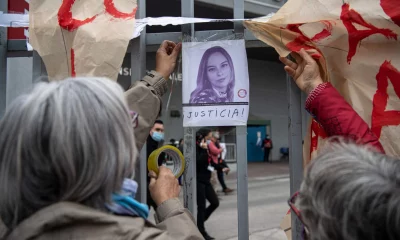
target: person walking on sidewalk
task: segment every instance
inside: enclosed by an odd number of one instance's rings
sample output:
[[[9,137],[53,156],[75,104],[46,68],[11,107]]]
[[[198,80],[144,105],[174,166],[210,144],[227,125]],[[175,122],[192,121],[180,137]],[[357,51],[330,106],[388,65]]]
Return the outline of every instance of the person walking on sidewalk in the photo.
[[[269,162],[271,163],[269,159],[271,149],[273,148],[272,140],[270,139],[269,135],[266,135],[266,136],[263,142],[264,154],[264,162]]]
[[[216,146],[222,150],[221,154],[218,157],[218,163],[216,168],[217,172],[218,180],[219,181],[223,191],[226,194],[233,192],[233,190],[227,187],[224,180],[224,174],[228,174],[230,170],[224,159],[225,159],[226,153],[226,147],[225,143],[221,143],[220,140],[220,138],[218,138],[216,142]]]
[[[203,128],[196,133],[196,166],[197,188],[197,204],[198,208],[197,219],[197,225],[199,230],[205,239],[208,240],[214,239],[213,237],[209,236],[205,229],[204,223],[219,206],[219,200],[215,191],[211,183],[211,175],[214,169],[211,164],[212,160],[209,156],[209,145],[211,142],[211,130]],[[211,204],[206,208],[206,200]]]

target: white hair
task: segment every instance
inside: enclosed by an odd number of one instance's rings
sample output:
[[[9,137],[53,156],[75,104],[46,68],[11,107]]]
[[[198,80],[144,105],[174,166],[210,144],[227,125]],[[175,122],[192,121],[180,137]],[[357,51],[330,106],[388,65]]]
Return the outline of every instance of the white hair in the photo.
[[[60,201],[68,201],[80,203],[98,209],[104,209],[104,204],[110,201],[112,193],[121,190],[123,179],[133,174],[135,161],[137,153],[134,141],[133,130],[129,113],[124,97],[122,88],[116,83],[108,79],[94,78],[76,78],[58,82],[44,83],[37,84],[31,93],[20,97],[11,104],[0,123],[0,218],[11,228],[15,227],[18,223],[40,209]]]
[[[301,187],[298,203],[304,223],[308,227],[311,240],[379,240],[383,239],[388,240],[400,239],[400,161],[383,154],[373,152],[369,147],[345,143],[335,143],[331,142],[310,165]]]

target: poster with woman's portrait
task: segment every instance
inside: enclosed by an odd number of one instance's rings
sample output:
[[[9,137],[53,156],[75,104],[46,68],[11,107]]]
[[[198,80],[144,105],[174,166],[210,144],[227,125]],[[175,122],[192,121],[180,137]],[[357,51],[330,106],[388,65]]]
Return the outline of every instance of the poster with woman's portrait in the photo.
[[[183,85],[182,89],[183,109],[183,123],[184,127],[208,126],[234,126],[247,125],[248,114],[249,110],[249,81],[247,57],[244,40],[223,40],[225,41],[201,42],[193,42],[183,43],[182,53],[183,61]]]

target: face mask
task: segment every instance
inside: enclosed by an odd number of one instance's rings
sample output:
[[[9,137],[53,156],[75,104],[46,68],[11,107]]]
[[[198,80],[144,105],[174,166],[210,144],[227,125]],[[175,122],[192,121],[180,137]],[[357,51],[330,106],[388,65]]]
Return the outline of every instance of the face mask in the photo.
[[[163,140],[164,140],[164,134],[159,132],[153,132],[152,137],[153,140],[157,142],[159,142]]]
[[[211,143],[211,140],[208,140],[206,141],[208,145]]]

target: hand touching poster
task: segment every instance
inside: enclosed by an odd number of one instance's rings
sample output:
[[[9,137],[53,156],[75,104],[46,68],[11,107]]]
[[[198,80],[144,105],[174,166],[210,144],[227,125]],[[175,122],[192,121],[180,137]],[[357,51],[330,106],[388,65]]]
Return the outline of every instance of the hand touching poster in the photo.
[[[182,52],[183,58],[183,104],[184,126],[229,126],[246,125],[248,116],[249,106],[249,81],[247,59],[244,40],[223,40],[225,41],[207,42],[203,43],[195,42],[184,43]]]
[[[275,48],[281,56],[287,56],[290,51],[298,51],[303,48],[309,51],[314,51],[313,57],[318,60],[325,81],[330,81],[353,107],[356,111],[370,126],[374,134],[378,136],[387,154],[396,156],[400,156],[400,85],[398,79],[400,79],[400,57],[399,53],[400,45],[400,6],[397,0],[360,0],[344,1],[322,0],[291,0],[280,9],[268,23],[246,22],[245,26],[250,30],[260,39]],[[310,125],[308,135],[304,145],[304,156],[306,163],[310,160],[311,155],[320,147],[326,134],[315,120]]]
[[[50,80],[60,80],[68,77],[81,76],[88,76],[105,77],[116,80],[129,42],[133,35],[135,23],[135,16],[137,8],[136,0],[87,0],[83,1],[67,0],[32,0],[30,3],[30,27],[29,31],[30,43],[43,59]]]

